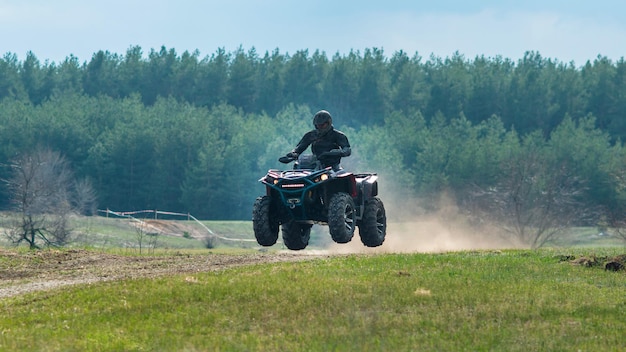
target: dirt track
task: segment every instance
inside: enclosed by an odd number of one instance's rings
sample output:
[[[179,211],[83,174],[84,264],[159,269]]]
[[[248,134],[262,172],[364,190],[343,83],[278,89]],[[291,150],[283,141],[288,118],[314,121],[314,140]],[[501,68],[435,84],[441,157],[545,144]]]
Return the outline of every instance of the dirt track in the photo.
[[[186,255],[176,254],[165,256],[131,256],[117,255],[84,250],[49,250],[20,253],[0,249],[0,299],[34,291],[47,290],[69,285],[144,277],[155,277],[159,276],[210,271],[250,264],[280,262],[304,260],[319,256],[306,255],[301,253],[259,253],[235,255],[212,254],[196,255]]]

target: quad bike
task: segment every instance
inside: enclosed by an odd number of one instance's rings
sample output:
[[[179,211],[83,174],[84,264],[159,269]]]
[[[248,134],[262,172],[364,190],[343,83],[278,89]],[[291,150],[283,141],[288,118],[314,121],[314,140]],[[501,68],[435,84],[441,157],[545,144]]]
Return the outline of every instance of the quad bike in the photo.
[[[306,248],[309,242],[312,224],[328,225],[330,234],[335,243],[350,243],[357,225],[362,243],[369,248],[382,245],[386,235],[386,216],[383,202],[377,197],[378,191],[377,174],[373,173],[353,174],[342,170],[336,171],[331,167],[323,168],[314,155],[300,155],[294,165],[293,169],[284,171],[271,169],[258,181],[266,185],[266,195],[257,198],[253,207],[253,228],[257,242],[262,246],[271,246],[277,243],[279,228],[282,224],[282,237],[284,245],[291,250],[300,250]],[[296,160],[291,158],[285,162]]]

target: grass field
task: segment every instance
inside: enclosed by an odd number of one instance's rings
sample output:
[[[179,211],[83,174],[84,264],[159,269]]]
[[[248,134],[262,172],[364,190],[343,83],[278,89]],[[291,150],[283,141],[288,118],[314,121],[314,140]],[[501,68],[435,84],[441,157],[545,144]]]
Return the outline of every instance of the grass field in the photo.
[[[212,238],[211,246],[251,249],[258,249],[254,236],[251,221],[204,221],[200,223],[190,220],[169,220],[139,219],[157,227],[142,232],[152,231],[158,235],[152,238],[138,230],[135,221],[124,218],[94,216],[73,218],[71,224],[72,233],[70,243],[65,247],[105,249],[109,248],[136,249],[140,246],[139,237],[143,236],[141,245],[146,249],[198,249],[207,248],[207,238]],[[486,241],[468,234],[466,229],[457,227],[443,221],[438,221],[433,226],[432,221],[424,222],[411,221],[403,223],[389,222],[388,227],[388,243],[398,239],[398,248],[392,248],[390,252],[433,252],[473,248],[473,242],[478,248],[482,248]],[[563,236],[546,243],[548,247],[610,247],[626,245],[626,240],[618,236],[600,236],[595,228],[572,228]],[[326,226],[315,225],[312,230],[309,248],[319,249],[328,247],[333,244]],[[0,234],[8,226],[9,218],[6,213],[0,212]],[[429,246],[428,243],[459,242],[455,245],[447,246]],[[5,237],[0,235],[0,246],[10,246]],[[496,248],[510,248],[506,242]],[[277,247],[282,248],[280,237]],[[424,246],[414,243],[419,241],[423,242]],[[354,234],[358,242],[358,234]],[[492,238],[486,242],[494,242]]]
[[[139,237],[143,236],[143,247],[148,248],[191,249],[208,248],[205,238],[215,236],[234,239],[231,241],[217,239],[214,244],[229,247],[249,248],[256,245],[250,221],[218,221],[202,222],[202,225],[194,221],[170,220],[165,222],[176,225],[174,229],[157,229],[153,231],[158,235],[152,238],[146,235],[149,230],[138,230],[135,222],[128,219],[96,216],[92,217],[78,217],[72,219],[71,227],[72,231],[71,240],[66,247],[114,248],[139,248]],[[0,231],[9,224],[6,216],[0,216]],[[0,237],[0,245],[9,246],[5,238]],[[142,221],[153,222],[153,219],[139,219]]]
[[[432,253],[339,254],[295,262],[250,265],[222,270],[76,285],[0,298],[0,351],[561,351],[625,351],[626,273],[605,271],[602,264],[611,257],[624,254],[624,243],[612,236],[598,236],[594,229],[574,229],[566,239],[540,250],[462,250]],[[79,245],[95,252],[127,247],[128,255],[140,255],[135,249],[137,231],[120,219],[90,218],[75,226],[83,238]],[[251,253],[259,251],[254,245],[220,242],[221,250],[208,250],[203,242],[190,236],[159,236],[160,249],[191,248],[190,255],[218,256],[230,249]],[[237,222],[208,222],[204,224],[215,234],[253,240],[250,222]],[[572,258],[597,258],[593,266],[573,265]]]
[[[590,253],[583,249],[569,250],[471,251],[437,254],[348,255],[296,263],[266,264],[208,273],[104,283],[36,293],[0,300],[0,351],[140,351],[454,351],[562,351],[625,350],[626,276],[623,272],[608,272],[599,267],[577,266],[563,260],[567,255],[577,256]],[[594,251],[596,256],[610,256],[620,253],[617,248]]]

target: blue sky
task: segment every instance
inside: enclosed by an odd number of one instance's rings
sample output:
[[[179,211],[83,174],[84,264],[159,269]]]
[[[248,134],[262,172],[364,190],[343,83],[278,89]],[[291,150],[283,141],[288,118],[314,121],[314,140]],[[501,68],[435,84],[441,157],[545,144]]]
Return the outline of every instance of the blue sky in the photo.
[[[615,61],[626,56],[626,1],[620,0],[549,0],[501,1],[439,0],[426,1],[418,0],[347,1],[343,0],[223,0],[219,1],[207,0],[114,0],[100,1],[78,0],[0,0],[0,54],[13,53],[22,61],[30,50],[42,61],[61,62],[72,53],[80,62],[88,61],[95,52],[102,50],[124,55],[129,47],[139,45],[146,55],[152,49],[159,50],[162,45],[179,53],[198,50],[201,57],[210,56],[220,47],[232,52],[240,46],[247,50],[254,47],[260,55],[278,49],[284,54],[306,49],[311,53],[317,49],[329,55],[374,47],[383,49],[388,56],[399,50],[428,59],[432,55],[445,58],[457,51],[470,59],[478,55],[489,57],[497,56],[517,60],[527,51],[537,51],[544,57],[575,63],[578,67],[602,54]]]

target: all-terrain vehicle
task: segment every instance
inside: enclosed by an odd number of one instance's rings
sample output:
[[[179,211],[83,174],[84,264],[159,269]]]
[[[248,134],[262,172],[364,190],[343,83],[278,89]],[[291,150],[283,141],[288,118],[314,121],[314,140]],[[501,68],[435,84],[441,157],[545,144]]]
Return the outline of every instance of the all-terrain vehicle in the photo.
[[[338,243],[347,243],[351,241],[358,225],[361,241],[365,246],[374,247],[382,245],[386,235],[386,216],[383,203],[378,197],[378,175],[374,173],[350,173],[343,170],[334,171],[332,167],[323,168],[313,155],[300,155],[297,160],[291,159],[287,162],[296,161],[292,170],[281,170],[271,169],[258,181],[266,185],[266,195],[256,198],[253,209],[253,226],[256,239],[261,246],[273,246],[277,241],[280,224],[282,227],[282,237],[284,245],[291,250],[300,250],[306,248],[309,242],[312,224],[328,225],[331,238]]]

